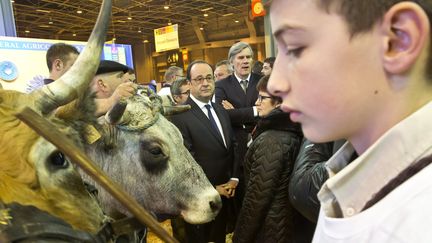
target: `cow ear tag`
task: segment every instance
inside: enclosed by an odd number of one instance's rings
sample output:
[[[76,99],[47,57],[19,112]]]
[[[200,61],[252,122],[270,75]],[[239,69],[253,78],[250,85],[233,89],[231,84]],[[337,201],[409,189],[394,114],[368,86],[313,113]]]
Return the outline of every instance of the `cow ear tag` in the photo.
[[[92,144],[99,140],[102,136],[101,135],[96,129],[93,125],[89,125],[85,126],[85,132],[86,134],[85,139],[88,144]]]
[[[12,218],[9,213],[10,209],[8,208],[2,208],[4,209],[0,209],[0,224],[3,225],[8,225],[10,221],[8,220],[12,219]]]

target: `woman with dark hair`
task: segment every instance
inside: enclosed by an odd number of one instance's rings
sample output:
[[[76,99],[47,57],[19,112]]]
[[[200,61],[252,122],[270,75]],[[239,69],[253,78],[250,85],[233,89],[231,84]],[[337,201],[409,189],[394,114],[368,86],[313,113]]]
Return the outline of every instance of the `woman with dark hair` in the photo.
[[[289,179],[293,168],[294,163],[299,151],[303,136],[299,124],[291,122],[288,113],[282,112],[279,108],[281,102],[280,98],[269,94],[267,90],[268,76],[264,76],[257,84],[257,89],[259,93],[256,104],[260,119],[252,135],[253,140],[246,154],[244,164],[246,192],[233,237],[233,242],[296,242],[294,232],[298,229],[294,229],[297,214],[291,205],[288,196]]]

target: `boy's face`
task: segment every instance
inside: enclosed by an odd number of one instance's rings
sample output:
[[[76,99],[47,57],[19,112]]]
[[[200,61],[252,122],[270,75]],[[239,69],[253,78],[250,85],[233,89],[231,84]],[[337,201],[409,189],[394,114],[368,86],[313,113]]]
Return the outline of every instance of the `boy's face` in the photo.
[[[386,84],[380,55],[383,51],[380,46],[382,42],[376,29],[351,37],[344,18],[331,11],[327,12],[319,8],[315,0],[274,0],[271,6],[270,14],[272,28],[274,32],[278,48],[277,57],[267,89],[273,94],[279,96],[283,99],[282,109],[286,112],[291,112],[290,118],[295,122],[300,122],[304,133],[306,137],[316,142],[330,141],[342,138],[350,139],[361,134],[370,129],[374,119],[383,114],[378,107],[383,103],[380,99],[380,92]]]

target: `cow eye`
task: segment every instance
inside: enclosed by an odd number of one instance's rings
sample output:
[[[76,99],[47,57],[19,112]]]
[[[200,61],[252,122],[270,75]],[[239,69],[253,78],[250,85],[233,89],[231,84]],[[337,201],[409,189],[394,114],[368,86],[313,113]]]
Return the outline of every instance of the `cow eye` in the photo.
[[[155,148],[150,148],[149,151],[152,155],[158,155],[162,154],[162,151],[160,147],[153,147]]]
[[[165,169],[167,166],[168,157],[163,150],[162,146],[158,143],[153,141],[141,141],[140,158],[142,163],[147,170],[154,172],[159,172]]]
[[[49,156],[49,160],[50,164],[56,167],[65,168],[68,166],[68,163],[63,153],[56,151]]]

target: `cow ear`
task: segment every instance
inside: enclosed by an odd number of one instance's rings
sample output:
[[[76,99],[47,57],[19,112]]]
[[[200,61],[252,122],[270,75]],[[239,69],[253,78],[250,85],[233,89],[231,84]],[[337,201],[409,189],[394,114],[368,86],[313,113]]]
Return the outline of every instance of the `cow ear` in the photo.
[[[114,125],[119,123],[123,120],[122,118],[125,112],[127,106],[127,102],[126,99],[122,99],[116,103],[106,114],[105,116],[105,120],[110,124]]]

